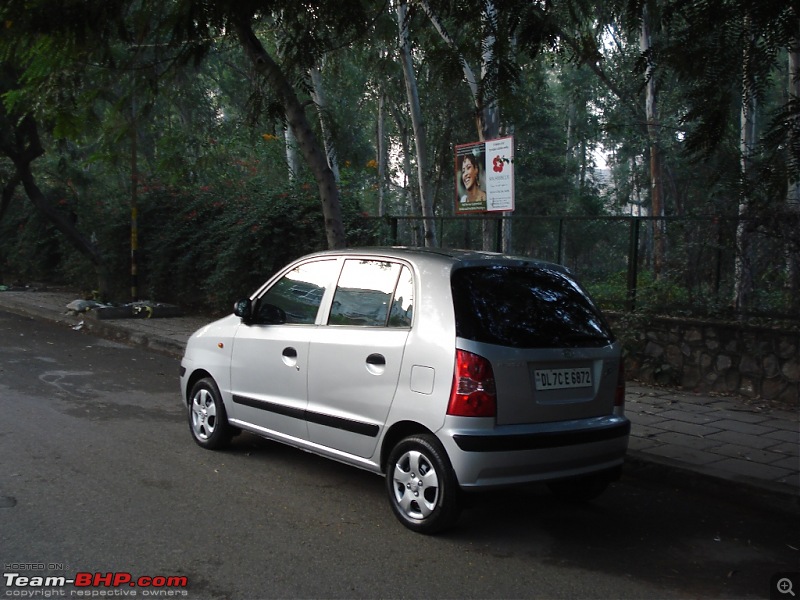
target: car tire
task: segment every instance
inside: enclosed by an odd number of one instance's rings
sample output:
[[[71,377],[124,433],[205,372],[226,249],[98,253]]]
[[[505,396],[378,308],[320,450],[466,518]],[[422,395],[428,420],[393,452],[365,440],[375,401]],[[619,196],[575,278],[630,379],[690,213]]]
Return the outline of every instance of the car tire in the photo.
[[[443,448],[434,436],[424,434],[411,436],[404,439],[393,448],[388,459],[386,471],[386,483],[391,507],[395,515],[402,524],[413,531],[425,534],[437,533],[453,525],[458,517],[460,510],[459,489],[454,472]]]
[[[548,488],[557,498],[566,502],[575,503],[580,503],[592,501],[601,495],[606,489],[612,480],[607,473],[598,473],[590,475],[548,482]]]
[[[226,411],[218,387],[212,378],[203,378],[193,386],[190,397],[188,416],[189,428],[196,443],[204,448],[214,450],[221,449],[227,446],[234,434],[234,430],[228,423]]]

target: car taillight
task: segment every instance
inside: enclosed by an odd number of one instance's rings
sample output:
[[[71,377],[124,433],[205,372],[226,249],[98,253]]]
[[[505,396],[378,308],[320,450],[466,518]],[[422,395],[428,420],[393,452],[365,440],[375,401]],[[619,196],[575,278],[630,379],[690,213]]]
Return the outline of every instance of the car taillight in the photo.
[[[492,367],[488,360],[475,354],[461,350],[457,350],[453,385],[447,411],[447,415],[473,417],[494,417],[496,413],[496,395],[495,382]]]
[[[620,363],[618,373],[617,387],[616,388],[615,394],[614,413],[620,416],[624,415],[625,397],[626,388],[625,383],[625,371],[623,359],[620,359]]]

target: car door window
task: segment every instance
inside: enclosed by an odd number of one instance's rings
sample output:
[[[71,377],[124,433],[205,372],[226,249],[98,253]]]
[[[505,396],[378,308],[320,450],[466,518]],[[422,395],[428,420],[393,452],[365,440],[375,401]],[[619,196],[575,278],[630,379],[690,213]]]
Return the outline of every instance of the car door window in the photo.
[[[259,300],[255,313],[256,322],[274,322],[275,307],[285,314],[285,324],[314,324],[326,288],[333,279],[336,260],[322,260],[302,264],[293,269],[272,286]],[[269,316],[269,320],[261,320],[260,315]]]
[[[385,327],[391,323],[395,326],[409,326],[413,287],[411,281],[409,269],[398,264],[386,261],[349,259],[345,261],[333,300],[329,318],[329,325],[351,325],[371,327]]]

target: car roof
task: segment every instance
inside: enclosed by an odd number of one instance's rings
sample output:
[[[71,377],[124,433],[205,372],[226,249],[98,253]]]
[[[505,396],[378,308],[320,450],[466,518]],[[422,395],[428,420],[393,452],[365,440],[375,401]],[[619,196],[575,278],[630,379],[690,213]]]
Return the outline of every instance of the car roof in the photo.
[[[323,251],[307,255],[303,259],[321,256],[364,256],[403,259],[415,262],[449,263],[454,266],[476,266],[490,264],[504,264],[533,266],[543,268],[548,268],[566,272],[566,268],[561,265],[528,257],[517,256],[494,252],[459,249],[392,246],[358,247]]]

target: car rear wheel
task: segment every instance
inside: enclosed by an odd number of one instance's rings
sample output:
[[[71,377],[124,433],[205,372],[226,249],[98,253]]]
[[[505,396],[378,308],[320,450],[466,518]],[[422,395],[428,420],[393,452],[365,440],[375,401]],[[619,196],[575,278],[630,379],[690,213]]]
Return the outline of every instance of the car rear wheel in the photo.
[[[197,444],[206,449],[222,449],[230,442],[234,431],[228,423],[227,416],[217,385],[211,378],[203,378],[194,385],[190,394],[189,419],[189,427]]]
[[[440,443],[432,435],[414,435],[406,438],[396,445],[389,456],[386,474],[386,482],[391,506],[394,513],[403,525],[416,532],[430,534],[444,530],[455,522],[460,511],[458,493],[458,485],[452,468]]]

